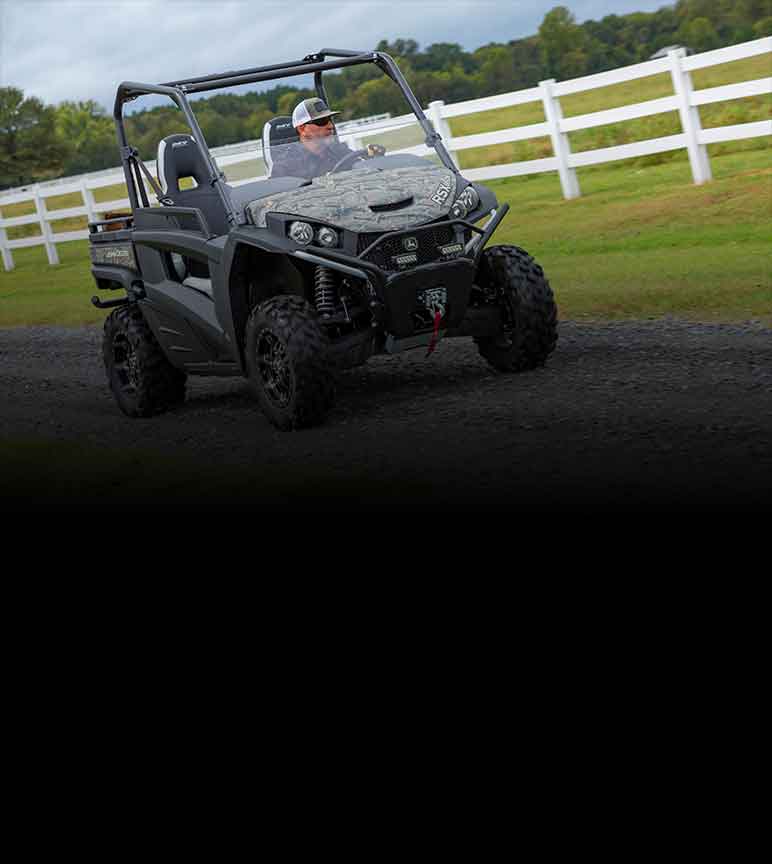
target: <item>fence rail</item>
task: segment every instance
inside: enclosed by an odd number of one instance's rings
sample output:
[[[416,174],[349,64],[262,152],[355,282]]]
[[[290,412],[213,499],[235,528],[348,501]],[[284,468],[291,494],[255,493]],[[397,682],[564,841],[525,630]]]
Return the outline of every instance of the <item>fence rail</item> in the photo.
[[[712,175],[705,145],[772,134],[772,119],[707,129],[701,128],[699,106],[727,100],[772,93],[772,76],[694,91],[691,79],[691,71],[772,52],[772,36],[752,41],[690,56],[682,48],[669,52],[666,57],[562,82],[542,81],[538,87],[449,105],[439,101],[432,102],[426,112],[455,161],[457,152],[467,149],[544,137],[550,137],[554,155],[550,157],[463,170],[469,180],[495,179],[557,170],[565,199],[581,195],[576,168],[678,149],[686,148],[695,184],[708,182]],[[88,230],[53,233],[52,222],[83,215],[92,221],[100,214],[129,206],[128,198],[96,203],[94,190],[124,183],[122,168],[43,183],[0,195],[0,249],[6,271],[14,268],[12,250],[44,244],[50,264],[58,264],[57,243],[88,238]],[[674,95],[564,119],[560,102],[560,97],[670,72]],[[571,153],[568,134],[575,131],[678,110],[682,133],[627,144]],[[543,103],[545,122],[453,138],[447,121],[456,117],[536,102]],[[361,123],[340,124],[340,137],[359,148],[363,139],[415,125],[415,117],[379,115]],[[211,150],[221,168],[262,157],[262,143],[254,141]],[[45,199],[70,193],[81,193],[84,205],[48,211]],[[2,219],[2,207],[23,202],[34,202],[35,214]],[[5,229],[39,223],[41,235],[9,241]],[[424,144],[392,151],[425,155],[431,152]],[[235,187],[262,178],[252,177],[231,183]],[[155,173],[156,162],[147,162],[150,171]]]

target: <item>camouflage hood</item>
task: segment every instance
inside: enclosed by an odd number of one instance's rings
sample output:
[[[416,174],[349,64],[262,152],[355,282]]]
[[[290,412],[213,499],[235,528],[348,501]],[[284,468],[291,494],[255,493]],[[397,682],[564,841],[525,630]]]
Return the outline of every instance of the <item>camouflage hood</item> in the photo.
[[[456,177],[449,169],[437,167],[404,167],[385,170],[364,168],[316,178],[310,184],[295,190],[272,195],[257,200],[246,206],[248,217],[257,227],[266,227],[266,213],[273,212],[296,215],[301,219],[322,221],[344,229],[362,233],[381,232],[400,230],[447,216],[456,196]]]

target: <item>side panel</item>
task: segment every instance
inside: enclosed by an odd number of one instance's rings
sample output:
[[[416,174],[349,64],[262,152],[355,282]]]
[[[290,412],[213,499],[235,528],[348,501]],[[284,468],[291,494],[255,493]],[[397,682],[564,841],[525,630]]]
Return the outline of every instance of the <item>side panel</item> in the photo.
[[[146,285],[158,284],[164,281],[167,277],[166,271],[163,265],[162,251],[139,244],[135,246],[135,254]]]
[[[170,313],[164,302],[148,299],[140,301],[144,316],[167,356],[174,366],[185,372],[188,363],[206,363],[215,362],[215,352],[198,338],[198,335],[184,318]]]
[[[208,273],[213,284],[218,263],[201,253],[209,250],[209,243],[186,232],[172,231],[167,232],[153,231],[135,233],[135,251],[143,278],[145,297],[141,302],[146,319],[170,361],[183,371],[205,371],[201,364],[213,364],[234,363],[234,357],[217,317],[211,291],[199,290],[183,283],[184,277],[175,270],[170,256],[172,252],[188,256],[191,265],[195,263],[197,279],[193,281],[200,286],[210,281],[202,277]],[[221,248],[215,246],[212,251],[219,259]],[[153,235],[144,242],[141,233]]]
[[[141,304],[150,326],[171,362],[180,368],[184,368],[186,364],[198,364],[212,362],[232,362],[233,358],[224,340],[224,335],[214,315],[213,303],[209,297],[195,290],[169,280],[153,285],[145,283],[146,298]]]
[[[246,227],[231,231],[224,246],[220,263],[211,265],[215,309],[219,320],[223,323],[226,341],[239,364],[244,368],[243,347],[244,330],[250,311],[250,302],[279,293],[302,293],[303,281],[287,253],[296,247],[288,241],[271,235],[267,229]],[[258,262],[249,272],[243,271],[244,255],[247,250],[252,251]]]

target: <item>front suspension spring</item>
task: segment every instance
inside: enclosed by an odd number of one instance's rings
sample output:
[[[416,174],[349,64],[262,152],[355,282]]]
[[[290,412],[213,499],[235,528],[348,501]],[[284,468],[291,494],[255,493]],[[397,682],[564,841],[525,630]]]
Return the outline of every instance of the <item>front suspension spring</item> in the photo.
[[[315,303],[317,311],[321,316],[330,316],[334,314],[337,304],[338,299],[337,284],[337,273],[330,268],[320,265],[316,267],[314,279],[315,286],[314,291]]]

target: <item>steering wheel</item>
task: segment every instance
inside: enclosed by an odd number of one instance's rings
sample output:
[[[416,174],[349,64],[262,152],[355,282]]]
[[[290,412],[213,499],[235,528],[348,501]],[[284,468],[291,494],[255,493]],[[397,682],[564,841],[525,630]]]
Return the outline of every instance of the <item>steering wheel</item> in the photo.
[[[369,152],[365,149],[361,149],[349,153],[345,155],[330,169],[329,174],[335,173],[342,169],[343,166],[357,158],[367,158]]]

